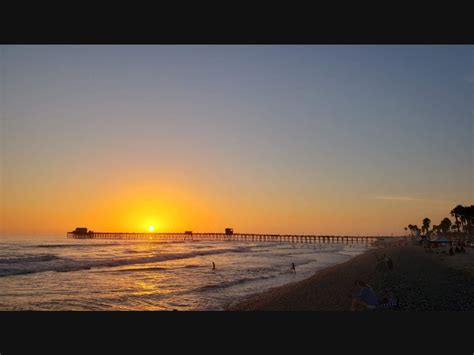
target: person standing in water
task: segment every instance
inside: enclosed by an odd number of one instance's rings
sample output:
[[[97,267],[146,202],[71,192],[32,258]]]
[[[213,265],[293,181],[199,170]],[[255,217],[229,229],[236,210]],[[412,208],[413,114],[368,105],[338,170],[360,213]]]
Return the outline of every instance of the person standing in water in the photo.
[[[291,269],[295,274],[296,272],[295,265],[293,262],[292,265]]]
[[[215,270],[215,264],[216,263],[212,262],[212,269]]]

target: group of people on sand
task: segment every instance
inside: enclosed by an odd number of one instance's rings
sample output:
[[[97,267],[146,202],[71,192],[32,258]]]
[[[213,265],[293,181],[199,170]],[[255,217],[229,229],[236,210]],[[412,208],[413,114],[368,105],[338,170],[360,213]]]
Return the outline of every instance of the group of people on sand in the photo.
[[[350,297],[352,297],[351,310],[356,311],[368,310],[391,309],[397,306],[398,302],[392,291],[384,291],[379,298],[370,285],[361,280],[357,280],[354,284]],[[377,262],[376,267],[376,271],[385,273],[384,272],[393,270],[394,266],[392,258],[384,254],[379,258],[376,253],[375,255]]]
[[[352,311],[378,310],[385,309],[391,309],[397,306],[398,302],[393,292],[389,291],[384,292],[379,298],[370,285],[365,282],[361,280],[357,280],[354,284],[353,289],[351,295],[352,299],[351,308]]]
[[[464,243],[461,243],[459,241],[454,250],[452,244],[449,250],[449,255],[454,255],[454,253],[464,253],[466,252],[464,247]]]

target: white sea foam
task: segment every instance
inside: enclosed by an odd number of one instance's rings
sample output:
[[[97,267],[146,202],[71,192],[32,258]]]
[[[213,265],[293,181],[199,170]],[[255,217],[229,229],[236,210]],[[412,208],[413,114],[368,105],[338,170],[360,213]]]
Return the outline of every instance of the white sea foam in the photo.
[[[0,277],[50,271],[63,272],[67,272],[83,270],[88,270],[92,268],[107,267],[114,267],[126,265],[154,263],[171,260],[190,258],[197,256],[211,255],[232,252],[239,253],[244,252],[244,248],[236,248],[232,250],[224,249],[216,250],[198,251],[187,253],[164,253],[153,256],[121,259],[100,259],[78,260],[63,258],[53,255],[41,255],[26,257],[0,259]],[[9,268],[5,268],[3,264],[15,264]]]

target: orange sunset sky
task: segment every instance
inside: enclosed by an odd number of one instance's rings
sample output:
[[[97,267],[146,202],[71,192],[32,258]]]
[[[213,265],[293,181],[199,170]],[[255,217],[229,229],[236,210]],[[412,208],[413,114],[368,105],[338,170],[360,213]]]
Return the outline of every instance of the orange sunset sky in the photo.
[[[232,226],[236,232],[395,235],[404,235],[404,227],[427,216],[436,224],[457,204],[473,204],[472,47],[468,46],[0,46],[1,180],[1,234],[6,236],[35,235],[63,235],[76,227],[87,227],[95,231],[145,231],[152,224],[156,231],[219,231]]]

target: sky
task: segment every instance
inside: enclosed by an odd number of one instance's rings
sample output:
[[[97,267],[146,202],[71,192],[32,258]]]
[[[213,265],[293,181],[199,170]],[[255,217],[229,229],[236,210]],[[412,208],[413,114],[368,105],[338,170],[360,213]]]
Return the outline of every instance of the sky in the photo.
[[[156,231],[221,231],[230,226],[237,232],[375,235],[403,235],[405,226],[429,216],[436,225],[457,204],[474,204],[473,118],[474,46],[444,46],[250,45],[173,45],[137,46],[35,45],[21,46],[0,45],[0,169],[1,235],[62,235],[78,226],[98,231],[144,231],[152,224]]]

